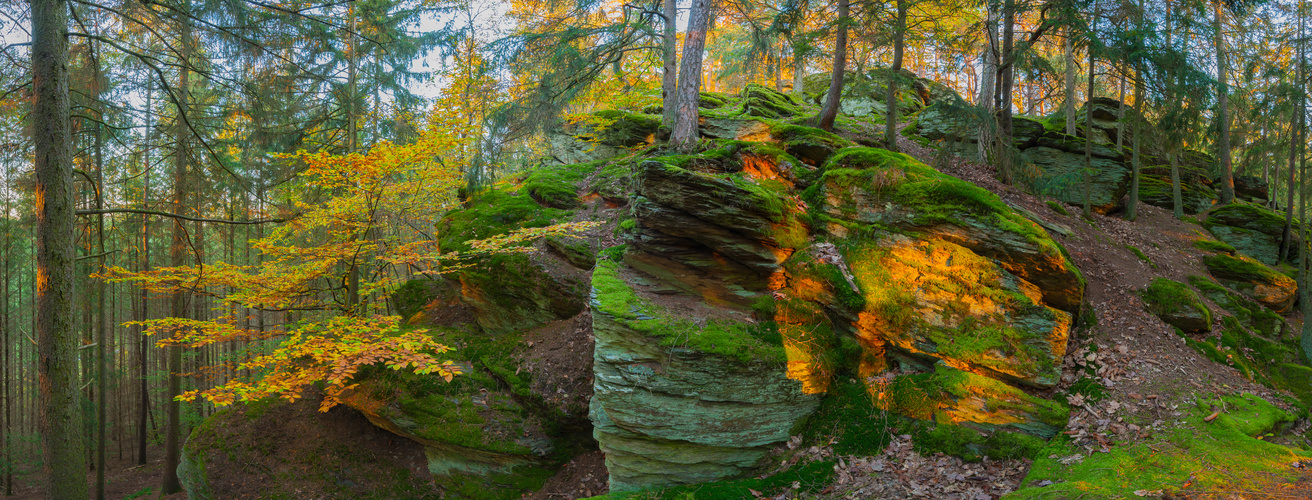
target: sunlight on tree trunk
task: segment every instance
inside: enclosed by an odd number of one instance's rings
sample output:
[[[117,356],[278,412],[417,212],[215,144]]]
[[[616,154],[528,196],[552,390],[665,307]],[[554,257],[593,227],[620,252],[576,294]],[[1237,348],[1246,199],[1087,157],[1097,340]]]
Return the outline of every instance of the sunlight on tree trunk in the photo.
[[[703,54],[710,14],[709,0],[693,0],[680,68],[676,104],[676,116],[675,125],[670,142],[673,147],[680,151],[690,152],[696,149],[698,143],[699,109]]]

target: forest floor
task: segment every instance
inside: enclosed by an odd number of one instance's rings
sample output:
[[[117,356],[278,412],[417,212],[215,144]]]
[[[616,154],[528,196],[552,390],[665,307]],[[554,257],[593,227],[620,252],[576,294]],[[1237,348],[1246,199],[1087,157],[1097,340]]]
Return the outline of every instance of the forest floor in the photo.
[[[164,451],[163,446],[153,445],[147,448],[147,464],[137,465],[134,451],[125,449],[122,458],[117,458],[117,448],[112,445],[110,456],[106,463],[106,477],[105,498],[111,500],[149,499],[186,500],[187,496],[182,492],[160,498],[163,473]],[[46,500],[45,487],[39,483],[40,473],[32,467],[20,468],[20,473],[15,479],[15,496],[0,496],[7,500]],[[89,471],[86,478],[94,498],[96,475],[95,471]]]

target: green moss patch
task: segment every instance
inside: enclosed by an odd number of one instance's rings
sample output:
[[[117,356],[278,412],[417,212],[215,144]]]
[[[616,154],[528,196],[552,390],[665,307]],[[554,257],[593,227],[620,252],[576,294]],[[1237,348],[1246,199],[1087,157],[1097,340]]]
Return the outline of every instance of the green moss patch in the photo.
[[[1212,323],[1212,316],[1210,311],[1197,295],[1188,285],[1164,278],[1156,278],[1141,294],[1146,307],[1149,311],[1171,325],[1186,331],[1203,331],[1210,330]]]
[[[1007,495],[1006,499],[1081,498],[1094,499],[1138,498],[1138,490],[1168,493],[1244,491],[1265,491],[1273,482],[1296,479],[1302,472],[1290,466],[1295,462],[1307,460],[1312,454],[1267,442],[1258,438],[1295,418],[1257,396],[1243,394],[1198,402],[1196,407],[1188,408],[1178,427],[1163,429],[1147,440],[1113,446],[1109,453],[1094,453],[1085,457],[1084,450],[1074,446],[1064,437],[1054,440],[1040,452],[1020,490]],[[1221,414],[1209,423],[1204,421],[1205,416],[1222,409]]]
[[[769,323],[752,324],[722,319],[688,318],[679,317],[662,307],[639,297],[620,274],[620,263],[608,259],[598,261],[592,275],[593,303],[595,307],[628,327],[660,338],[663,345],[692,349],[749,363],[758,362],[781,364],[787,360],[776,325]]]
[[[1234,247],[1226,243],[1217,240],[1199,239],[1194,241],[1193,245],[1194,247],[1208,252],[1229,254],[1233,256],[1237,250]]]
[[[1224,254],[1204,256],[1203,261],[1212,275],[1219,279],[1243,282],[1258,283],[1275,283],[1289,281],[1288,277],[1255,260],[1242,255],[1235,256]]]
[[[1125,245],[1126,249],[1130,251],[1138,257],[1142,261],[1148,264],[1152,268],[1156,269],[1157,267],[1155,263],[1146,254],[1136,247],[1129,245]]]
[[[488,190],[470,197],[464,208],[449,213],[437,225],[440,248],[445,252],[470,250],[468,241],[488,238],[505,234],[515,229],[543,227],[570,219],[571,211],[542,206],[525,190],[508,181],[496,184]],[[570,196],[575,195],[571,189]]]
[[[577,194],[579,182],[592,173],[605,162],[598,161],[590,163],[572,165],[542,166],[530,173],[523,183],[523,189],[527,191],[533,199],[544,206],[560,209],[572,209],[581,205]]]

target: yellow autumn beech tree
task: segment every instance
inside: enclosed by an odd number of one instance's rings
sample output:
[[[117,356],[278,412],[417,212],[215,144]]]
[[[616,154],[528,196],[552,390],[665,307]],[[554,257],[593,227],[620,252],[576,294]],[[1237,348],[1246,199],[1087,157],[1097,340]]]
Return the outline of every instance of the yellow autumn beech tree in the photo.
[[[436,126],[410,144],[381,143],[367,152],[344,155],[300,152],[283,160],[303,162],[305,169],[287,188],[293,215],[251,246],[263,257],[258,265],[217,264],[162,268],[138,273],[119,267],[108,268],[100,277],[119,282],[130,282],[156,293],[184,292],[207,295],[220,303],[214,310],[227,314],[212,320],[165,318],[140,322],[147,334],[164,336],[158,344],[192,347],[231,341],[277,341],[272,351],[245,359],[235,366],[254,374],[251,380],[232,380],[212,388],[184,393],[179,399],[190,401],[202,396],[217,405],[276,396],[295,401],[309,384],[325,383],[322,412],[335,405],[361,367],[380,363],[392,369],[439,375],[449,380],[459,373],[459,366],[441,356],[452,349],[436,342],[423,329],[401,329],[399,317],[377,314],[369,298],[382,297],[399,285],[397,268],[404,266],[409,273],[438,274],[466,266],[470,258],[491,253],[528,251],[524,244],[537,237],[570,234],[587,224],[569,223],[508,234],[473,243],[466,253],[440,252],[430,227],[457,202],[456,191],[463,183],[459,166],[442,161],[468,148],[469,134],[451,134]],[[274,332],[249,329],[232,313],[242,308],[299,313],[303,319]]]

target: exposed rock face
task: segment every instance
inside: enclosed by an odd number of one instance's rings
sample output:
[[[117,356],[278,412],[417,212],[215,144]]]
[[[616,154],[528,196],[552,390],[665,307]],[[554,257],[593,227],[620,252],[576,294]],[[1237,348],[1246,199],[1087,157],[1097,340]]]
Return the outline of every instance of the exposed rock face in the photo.
[[[1268,265],[1277,265],[1284,228],[1284,214],[1279,214],[1258,206],[1242,203],[1234,203],[1211,211],[1204,225],[1216,238],[1233,246],[1239,251]],[[1297,234],[1291,234],[1293,239],[1289,247],[1289,261],[1296,261],[1300,246]]]
[[[1072,205],[1082,206],[1087,195],[1092,209],[1096,212],[1105,214],[1119,208],[1122,200],[1129,187],[1131,171],[1123,162],[1106,158],[1094,157],[1090,160],[1092,171],[1086,187],[1084,169],[1085,161],[1082,152],[1078,154],[1044,146],[1024,150],[1024,156],[1041,169],[1043,173],[1035,181],[1036,191]]]
[[[785,368],[783,346],[764,343],[750,335],[750,317],[712,319],[704,327],[672,314],[669,309],[639,297],[641,275],[612,261],[603,261],[594,272],[593,327],[596,343],[594,359],[595,393],[591,406],[594,434],[606,455],[612,490],[629,490],[647,486],[706,482],[740,475],[755,468],[770,446],[788,439],[791,430],[817,407],[819,396],[803,392],[802,383],[788,378]],[[710,310],[705,304],[690,303],[685,306]]]
[[[961,425],[1050,437],[1064,422],[1064,407],[1028,396],[1016,386],[1043,388],[1056,384],[1072,318],[1083,300],[1083,280],[1044,230],[1010,210],[993,194],[938,172],[906,156],[879,149],[848,147],[806,129],[773,129],[778,145],[725,143],[694,157],[652,157],[635,163],[634,229],[624,253],[613,252],[594,269],[591,303],[596,341],[592,420],[616,490],[707,481],[746,474],[814,410],[838,372],[848,371],[870,381],[893,368],[926,376],[926,383],[903,384],[921,404],[893,410],[914,419],[945,415]]]
[[[1157,176],[1143,175],[1140,180],[1139,199],[1144,203],[1151,205],[1173,210],[1174,206],[1173,188],[1168,174],[1165,180]],[[1182,209],[1185,214],[1197,214],[1210,209],[1214,204],[1217,197],[1215,191],[1206,185],[1198,184],[1188,184],[1182,182],[1181,189]],[[1165,168],[1169,173],[1169,167]]]

